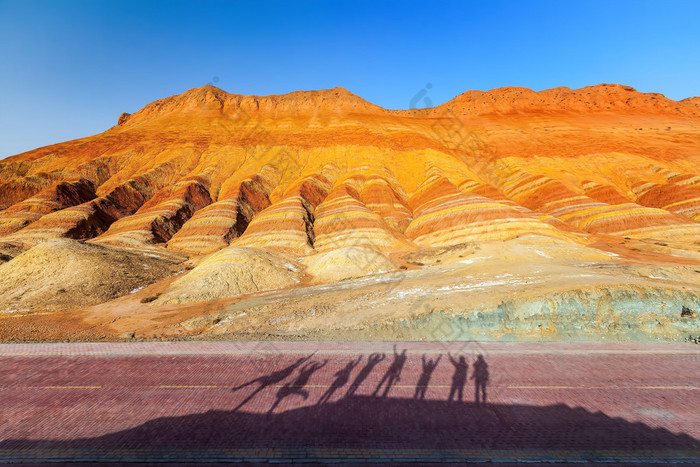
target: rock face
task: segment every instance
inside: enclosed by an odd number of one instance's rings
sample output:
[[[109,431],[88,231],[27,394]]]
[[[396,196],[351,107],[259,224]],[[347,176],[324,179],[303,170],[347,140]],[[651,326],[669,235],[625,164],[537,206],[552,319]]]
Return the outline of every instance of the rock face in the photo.
[[[160,171],[156,168],[119,185],[103,196],[96,198],[91,201],[44,215],[35,222],[28,226],[7,237],[8,241],[22,245],[29,246],[53,238],[91,239],[103,233],[116,221],[132,214],[156,193],[156,188],[163,183],[155,178]]]
[[[537,236],[578,251],[577,257],[597,257],[599,247],[624,249],[632,262],[641,247],[649,255],[679,254],[689,261],[697,255],[700,232],[700,138],[698,97],[675,102],[659,94],[644,94],[626,86],[605,84],[578,89],[557,88],[539,92],[511,87],[487,91],[468,91],[438,108],[387,111],[341,88],[267,96],[239,96],[208,85],[150,103],[134,114],[121,114],[117,125],[98,135],[44,147],[0,161],[0,245],[3,251],[25,251],[51,239],[68,238],[117,249],[168,249],[195,257],[213,254],[155,303],[182,303],[295,286],[306,281],[319,284],[397,269],[401,258],[424,251]],[[204,287],[216,278],[227,283],[200,295],[186,291],[185,287]],[[377,266],[368,268],[346,263],[357,252]],[[239,261],[251,270],[250,284],[241,278],[249,271],[221,266]],[[302,269],[281,273],[279,255]],[[3,253],[7,268],[22,257]],[[277,285],[263,281],[257,273],[276,276]],[[582,248],[595,253],[581,255]]]
[[[118,125],[123,125],[131,116],[131,114],[129,113],[123,113],[119,116],[118,121]]]

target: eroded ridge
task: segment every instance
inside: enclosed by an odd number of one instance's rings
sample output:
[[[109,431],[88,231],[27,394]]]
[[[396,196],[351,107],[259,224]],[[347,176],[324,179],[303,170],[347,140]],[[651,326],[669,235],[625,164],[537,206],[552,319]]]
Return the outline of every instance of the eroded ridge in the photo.
[[[563,239],[568,237],[565,233],[520,209],[516,209],[507,202],[501,202],[476,194],[462,192],[438,170],[432,170],[428,178],[412,195],[408,202],[414,213],[414,219],[406,230],[406,235],[419,245],[428,246],[447,245],[480,240],[484,241],[503,240],[527,233],[535,233]]]
[[[578,194],[559,181],[545,176],[532,174],[520,168],[511,166],[501,180],[501,188],[507,196],[523,206],[533,210],[545,212],[582,230],[595,233],[637,238],[672,238],[678,241],[684,241],[694,237],[700,233],[700,224],[660,209],[649,208],[635,203],[617,199],[610,201],[624,201],[619,204],[604,203],[583,194]]]
[[[315,240],[315,248],[319,251],[354,246],[366,246],[385,251],[407,250],[413,248],[411,242],[395,227],[390,224],[374,211],[366,206],[360,199],[360,195],[365,185],[363,177],[351,177],[338,184],[316,209],[314,228]],[[375,207],[394,207],[394,203],[383,206],[375,205]],[[399,211],[399,215],[407,212]]]
[[[333,182],[320,173],[307,176],[295,183],[282,195],[282,199],[274,203],[254,217],[244,234],[233,243],[238,246],[257,247],[290,252],[296,254],[307,254],[313,251],[315,242],[314,225],[316,208],[329,193]]]
[[[220,196],[219,200],[196,212],[168,242],[168,247],[193,254],[206,254],[214,252],[229,245],[233,241],[244,233],[255,215],[270,206],[269,196],[279,178],[279,173],[271,167],[266,166],[258,173],[245,178],[238,187],[230,192]]]
[[[87,180],[82,179],[72,182],[60,182],[44,190],[30,198],[13,205],[0,213],[0,237],[8,235],[20,230],[47,214],[90,201],[96,197],[94,184]]]
[[[99,243],[127,246],[137,246],[148,244],[167,242],[197,210],[212,203],[208,190],[206,177],[195,177],[191,179],[179,182],[172,187],[166,187],[159,191],[134,214],[124,217],[113,223],[107,231],[92,241]]]
[[[30,246],[52,238],[91,239],[103,233],[117,220],[134,213],[161,187],[162,173],[170,171],[168,167],[159,167],[146,173],[133,178],[119,185],[107,194],[81,204],[47,214],[25,228],[7,237],[6,240]]]

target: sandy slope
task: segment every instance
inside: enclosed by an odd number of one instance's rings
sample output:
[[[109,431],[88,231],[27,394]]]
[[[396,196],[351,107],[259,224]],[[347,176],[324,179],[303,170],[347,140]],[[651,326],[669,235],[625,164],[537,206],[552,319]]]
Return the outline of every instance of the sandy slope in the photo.
[[[244,251],[226,264],[216,260],[237,250],[229,248],[200,262],[192,272],[171,277],[103,304],[52,313],[15,313],[0,319],[0,338],[34,339],[117,338],[134,334],[138,338],[332,339],[525,340],[663,340],[684,341],[698,333],[700,253],[688,251],[681,257],[675,249],[635,242],[628,245],[600,242],[599,248],[581,247],[573,250],[568,244],[543,237],[525,237],[505,242],[488,242],[407,253],[391,261],[404,267],[355,278],[345,277],[347,269],[333,280],[327,274],[339,272],[332,267],[320,269],[322,277],[316,280],[311,267],[262,252]],[[231,280],[250,276],[260,266],[257,291],[250,282]],[[273,286],[262,287],[273,271],[284,278]],[[236,284],[251,284],[249,289],[232,290]],[[64,324],[58,329],[51,324],[58,320]],[[210,268],[217,268],[217,274],[209,274]]]

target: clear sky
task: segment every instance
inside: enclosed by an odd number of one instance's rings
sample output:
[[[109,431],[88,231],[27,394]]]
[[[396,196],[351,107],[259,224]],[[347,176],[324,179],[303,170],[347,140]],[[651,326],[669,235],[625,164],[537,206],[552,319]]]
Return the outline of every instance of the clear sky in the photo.
[[[98,133],[115,124],[120,112],[135,112],[151,101],[209,83],[233,93],[265,95],[342,86],[377,105],[389,108],[421,107],[440,104],[469,89],[485,90],[510,85],[540,90],[558,86],[579,87],[606,82],[628,84],[643,92],[660,92],[675,100],[700,94],[700,1],[591,0],[585,1],[381,1],[290,0],[286,1],[204,1],[0,0],[0,158],[49,144]],[[424,87],[428,93],[417,102],[415,98]]]

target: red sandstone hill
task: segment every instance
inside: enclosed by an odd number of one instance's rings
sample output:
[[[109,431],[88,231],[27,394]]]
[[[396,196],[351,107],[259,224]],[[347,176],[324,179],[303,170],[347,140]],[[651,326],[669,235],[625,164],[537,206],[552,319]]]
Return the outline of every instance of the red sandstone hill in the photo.
[[[676,102],[654,93],[640,93],[627,86],[602,84],[576,90],[560,87],[539,92],[517,87],[467,92],[434,109],[401,111],[382,109],[341,88],[260,97],[231,94],[209,85],[153,102],[102,134],[49,146],[5,159],[0,165],[0,230],[8,242],[25,248],[43,239],[65,236],[115,244],[161,244],[193,253],[210,252],[238,240],[267,248],[266,229],[273,234],[286,226],[277,223],[258,232],[266,210],[289,203],[293,213],[302,208],[311,216],[299,225],[304,234],[277,247],[308,252],[326,235],[337,237],[337,231],[309,224],[310,218],[326,212],[325,204],[334,202],[334,217],[346,210],[353,213],[341,229],[367,228],[383,250],[416,248],[449,225],[450,237],[457,240],[470,223],[490,222],[500,216],[529,219],[524,229],[559,237],[581,232],[645,235],[656,228],[693,236],[697,217],[695,171],[697,153],[697,97]],[[433,190],[438,198],[454,192],[454,206],[464,206],[466,219],[433,214],[429,225],[420,215]],[[571,203],[578,203],[612,223],[614,227],[599,227],[585,216],[579,220]],[[474,196],[497,207],[492,215],[468,207]],[[511,221],[505,229],[490,232],[489,237],[514,236],[519,231]],[[511,184],[520,179],[528,181],[526,191]],[[553,214],[552,221],[543,221],[538,212]],[[184,233],[199,240],[190,247]],[[178,242],[167,244],[174,235]]]
[[[127,119],[124,123],[131,125],[144,122],[170,113],[183,114],[230,114],[239,111],[249,113],[264,114],[276,118],[287,116],[297,117],[311,115],[358,113],[383,113],[384,109],[368,102],[343,88],[339,87],[332,89],[316,91],[298,91],[283,95],[259,96],[248,96],[228,93],[212,85],[206,85],[199,88],[191,89],[182,94],[154,101]]]
[[[0,160],[0,257],[7,261],[22,251],[35,255],[6,262],[15,275],[32,275],[32,264],[46,263],[49,272],[76,258],[117,258],[115,251],[143,251],[170,261],[159,270],[170,271],[171,263],[209,255],[191,272],[179,279],[155,304],[184,303],[194,300],[188,291],[217,283],[197,296],[208,300],[307,283],[320,283],[429,265],[467,245],[516,241],[525,238],[547,239],[577,258],[600,258],[599,245],[652,245],[692,254],[700,234],[700,139],[698,97],[677,102],[655,93],[640,93],[627,86],[605,84],[573,90],[561,87],[538,92],[516,87],[467,92],[436,108],[415,110],[385,110],[341,88],[267,96],[241,96],[208,85],[150,103],[137,112],[120,116],[116,125],[100,134],[45,147]],[[121,270],[119,293],[143,285],[143,274],[132,284],[128,271]],[[33,249],[51,239],[77,239],[84,246],[66,247],[54,240],[52,248]],[[22,304],[22,294],[9,286],[0,303]],[[114,297],[83,297],[84,303],[98,303]],[[80,288],[57,285],[47,293]],[[50,255],[64,248],[68,257]],[[32,304],[41,303],[42,297],[32,295]]]
[[[574,90],[566,87],[559,87],[538,92],[519,87],[506,87],[485,92],[479,91],[468,91],[437,108],[432,113],[445,109],[477,115],[492,113],[505,114],[521,112],[529,113],[546,112],[555,113],[565,111],[583,113],[593,112],[597,113],[606,112],[652,115],[679,115],[698,116],[698,108],[692,104],[691,98],[679,102],[669,99],[658,93],[640,93],[631,87],[615,84],[603,84]]]

